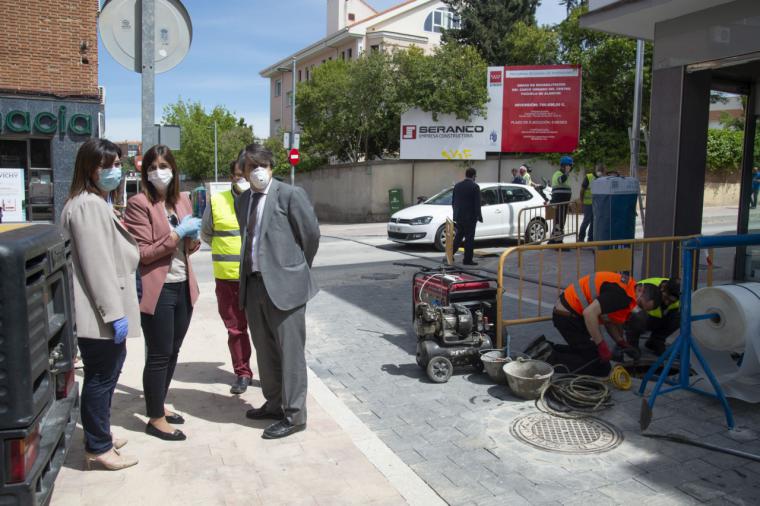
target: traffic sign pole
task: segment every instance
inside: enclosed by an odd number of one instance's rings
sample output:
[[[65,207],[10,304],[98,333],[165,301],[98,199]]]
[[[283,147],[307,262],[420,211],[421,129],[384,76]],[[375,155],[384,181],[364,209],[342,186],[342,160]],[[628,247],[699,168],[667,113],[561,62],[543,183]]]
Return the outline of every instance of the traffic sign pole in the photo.
[[[140,39],[141,93],[142,109],[141,114],[143,151],[146,151],[156,144],[155,113],[155,70],[154,66],[155,58],[155,0],[141,0],[140,7]]]

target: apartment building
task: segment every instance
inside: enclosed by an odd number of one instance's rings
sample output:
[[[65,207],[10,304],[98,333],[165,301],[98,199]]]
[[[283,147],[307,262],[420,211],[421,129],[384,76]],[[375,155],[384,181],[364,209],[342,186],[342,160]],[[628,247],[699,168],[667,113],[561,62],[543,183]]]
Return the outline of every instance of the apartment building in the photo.
[[[291,131],[293,65],[295,61],[296,99],[298,83],[308,81],[314,69],[321,64],[334,59],[352,60],[366,51],[383,51],[415,45],[428,52],[440,44],[442,30],[456,26],[458,20],[443,2],[436,0],[408,0],[379,13],[365,0],[326,0],[327,19],[325,37],[291,55],[285,57],[260,72],[261,76],[270,79],[270,136],[277,135],[279,131]]]
[[[98,85],[98,51],[97,30],[98,0],[27,0],[3,2],[3,12],[0,18],[0,203],[4,210],[4,221],[56,221],[68,195],[77,150],[83,141],[97,135],[103,118],[103,107]]]

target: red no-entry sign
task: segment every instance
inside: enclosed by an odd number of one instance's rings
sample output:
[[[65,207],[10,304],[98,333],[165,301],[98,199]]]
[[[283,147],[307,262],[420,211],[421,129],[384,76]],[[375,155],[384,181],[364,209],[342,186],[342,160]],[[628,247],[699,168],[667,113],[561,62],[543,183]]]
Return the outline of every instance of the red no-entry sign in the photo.
[[[298,149],[292,148],[289,152],[289,161],[291,165],[296,166],[300,161],[300,154]]]

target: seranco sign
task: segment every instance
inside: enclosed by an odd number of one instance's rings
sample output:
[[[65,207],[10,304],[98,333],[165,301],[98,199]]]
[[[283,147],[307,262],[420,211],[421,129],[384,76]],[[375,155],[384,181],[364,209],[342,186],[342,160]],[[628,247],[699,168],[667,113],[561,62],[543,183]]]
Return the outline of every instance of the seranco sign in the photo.
[[[438,115],[438,121],[433,121],[431,113],[412,108],[401,116],[401,159],[485,159],[487,153],[521,153],[528,152],[569,153],[575,150],[578,144],[580,119],[581,68],[573,65],[550,66],[488,67],[485,83],[489,97],[486,117],[474,117],[466,123],[452,115]]]

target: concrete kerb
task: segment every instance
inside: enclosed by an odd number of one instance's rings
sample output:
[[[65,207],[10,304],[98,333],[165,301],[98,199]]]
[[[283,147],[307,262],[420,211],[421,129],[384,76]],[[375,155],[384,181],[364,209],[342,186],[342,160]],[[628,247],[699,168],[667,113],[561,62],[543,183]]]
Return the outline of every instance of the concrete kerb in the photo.
[[[411,506],[446,505],[440,496],[372,432],[322,381],[309,367],[308,373],[309,379],[309,393],[320,405],[349,436],[355,445],[380,472],[388,479],[391,484]]]

